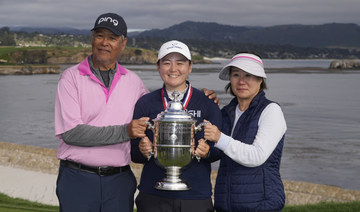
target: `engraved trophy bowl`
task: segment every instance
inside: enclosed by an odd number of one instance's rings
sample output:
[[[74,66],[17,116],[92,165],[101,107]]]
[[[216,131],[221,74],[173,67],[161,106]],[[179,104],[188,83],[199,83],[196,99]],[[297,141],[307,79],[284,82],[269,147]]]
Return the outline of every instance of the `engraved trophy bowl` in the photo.
[[[192,143],[194,136],[194,134],[202,129],[201,127],[207,123],[202,123],[195,127],[196,120],[187,112],[183,108],[182,102],[178,100],[178,92],[174,91],[174,100],[169,102],[166,110],[160,113],[157,118],[153,119],[154,125],[148,124],[149,128],[153,130],[154,134],[154,139],[155,153],[151,154],[157,158],[159,165],[166,169],[166,177],[157,183],[155,189],[164,190],[179,191],[191,189],[187,182],[183,181],[180,177],[181,173],[181,169],[190,163],[193,157],[192,154]]]

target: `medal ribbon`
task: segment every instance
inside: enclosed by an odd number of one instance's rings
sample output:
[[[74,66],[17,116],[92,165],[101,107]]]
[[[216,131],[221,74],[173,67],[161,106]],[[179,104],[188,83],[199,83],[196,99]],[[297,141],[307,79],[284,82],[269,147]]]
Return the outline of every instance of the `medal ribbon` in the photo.
[[[183,105],[184,109],[185,110],[191,98],[193,90],[192,86],[189,83],[189,89],[186,96],[183,101]],[[164,94],[164,87],[161,92],[162,98],[164,109],[165,110],[167,109],[167,105],[168,103],[167,99]]]

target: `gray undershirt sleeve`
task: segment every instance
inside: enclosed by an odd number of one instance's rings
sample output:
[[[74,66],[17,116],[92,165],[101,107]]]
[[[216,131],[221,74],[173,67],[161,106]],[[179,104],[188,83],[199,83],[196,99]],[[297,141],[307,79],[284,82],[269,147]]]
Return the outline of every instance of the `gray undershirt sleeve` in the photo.
[[[62,134],[61,134],[63,139],[66,144],[85,147],[100,146],[122,143],[130,140],[127,131],[127,124],[123,125],[119,125],[100,127],[93,126],[89,125],[81,124],[70,130]]]

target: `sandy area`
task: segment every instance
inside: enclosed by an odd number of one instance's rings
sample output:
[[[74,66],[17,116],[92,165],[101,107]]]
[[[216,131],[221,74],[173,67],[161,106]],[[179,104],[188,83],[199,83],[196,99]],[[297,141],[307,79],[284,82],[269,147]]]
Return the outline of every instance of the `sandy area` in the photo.
[[[12,143],[0,142],[0,192],[4,193],[10,196],[47,204],[58,205],[58,201],[55,193],[57,176],[58,162],[55,150],[51,149],[39,148],[30,146],[13,144]]]
[[[55,188],[56,180],[57,176],[53,174],[49,174],[33,171],[10,167],[0,166],[1,173],[0,178],[0,192],[6,194],[10,196],[42,203],[53,205],[58,205],[58,200],[55,193]]]
[[[16,197],[29,200],[52,205],[58,205],[58,201],[55,193],[56,187],[56,181],[59,163],[56,157],[56,150],[16,144],[4,142],[0,142],[0,192],[4,193],[12,197]],[[286,180],[283,180],[286,194],[286,204],[290,205],[297,204],[318,203],[316,202],[333,201],[342,202],[360,200],[360,191],[348,190],[342,189],[338,187]],[[139,177],[141,173],[142,165],[136,164],[131,164],[132,169],[139,183]],[[213,170],[212,177],[213,185],[214,185],[217,172]]]

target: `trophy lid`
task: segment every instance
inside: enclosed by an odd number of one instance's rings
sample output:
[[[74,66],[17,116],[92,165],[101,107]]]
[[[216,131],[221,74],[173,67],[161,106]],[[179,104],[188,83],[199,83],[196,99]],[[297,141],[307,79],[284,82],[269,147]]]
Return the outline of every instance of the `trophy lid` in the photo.
[[[196,122],[196,121],[192,116],[192,115],[184,110],[182,102],[179,100],[179,96],[180,94],[176,90],[173,92],[174,100],[170,101],[167,106],[167,109],[159,114],[157,118],[153,121],[157,121],[176,122],[174,121],[180,122],[178,121],[185,122]]]

